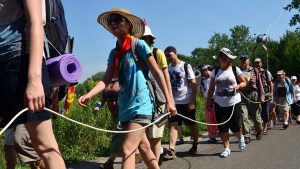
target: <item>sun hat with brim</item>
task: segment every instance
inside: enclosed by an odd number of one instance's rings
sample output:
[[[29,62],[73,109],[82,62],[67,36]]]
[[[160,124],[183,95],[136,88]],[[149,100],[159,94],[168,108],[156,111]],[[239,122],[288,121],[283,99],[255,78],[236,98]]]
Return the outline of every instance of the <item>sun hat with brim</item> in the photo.
[[[297,80],[297,77],[295,76],[291,76],[291,80]]]
[[[226,55],[228,57],[232,59],[234,59],[238,56],[234,56],[232,52],[227,48],[223,47],[223,49],[222,47],[218,55],[213,56],[214,59],[218,59],[220,54],[222,53]]]
[[[131,12],[125,9],[119,8],[112,8],[112,9],[99,15],[97,19],[97,22],[103,26],[104,28],[110,32],[111,32],[110,27],[108,21],[111,15],[114,14],[120,15],[125,18],[132,24],[132,28],[131,35],[135,36],[136,38],[140,38],[143,36],[145,29],[144,21],[140,18],[132,14],[131,13]]]
[[[146,26],[145,27],[145,31],[143,35],[144,36],[150,36],[154,39],[155,39],[157,38],[153,35],[151,30],[150,27]]]

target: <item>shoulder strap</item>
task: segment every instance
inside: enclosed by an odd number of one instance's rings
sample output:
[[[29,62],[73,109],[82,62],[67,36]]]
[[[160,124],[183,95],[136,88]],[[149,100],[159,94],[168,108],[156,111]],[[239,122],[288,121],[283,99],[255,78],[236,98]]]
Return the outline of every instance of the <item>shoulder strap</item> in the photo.
[[[267,85],[270,86],[270,81],[267,79],[269,79],[268,70],[265,69],[264,72],[266,80]]]
[[[188,69],[187,71],[188,67],[187,69],[188,65],[187,63],[184,63],[184,69],[186,77],[188,78]]]
[[[219,68],[216,68],[215,71],[215,77],[216,77],[219,70]]]
[[[146,63],[143,59],[139,54],[136,47],[137,47],[139,39],[135,38],[133,38],[131,42],[131,49],[133,54],[133,58],[136,63],[143,73],[145,78],[148,80],[149,78],[148,74],[146,73],[147,67]]]
[[[232,66],[232,69],[237,83],[238,85],[240,83],[238,79],[237,74],[236,66]]]
[[[158,48],[153,48],[153,51],[152,52],[156,62],[157,62],[157,52]]]

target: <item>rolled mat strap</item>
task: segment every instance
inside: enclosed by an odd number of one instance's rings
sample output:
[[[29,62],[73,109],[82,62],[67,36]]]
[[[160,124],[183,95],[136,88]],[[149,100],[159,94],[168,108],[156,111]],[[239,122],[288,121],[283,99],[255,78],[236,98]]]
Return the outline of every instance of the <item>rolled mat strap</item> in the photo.
[[[46,62],[52,86],[58,86],[65,85],[78,82],[78,81],[81,76],[82,72],[81,66],[78,59],[77,58],[74,54],[65,54],[60,56],[48,59]]]

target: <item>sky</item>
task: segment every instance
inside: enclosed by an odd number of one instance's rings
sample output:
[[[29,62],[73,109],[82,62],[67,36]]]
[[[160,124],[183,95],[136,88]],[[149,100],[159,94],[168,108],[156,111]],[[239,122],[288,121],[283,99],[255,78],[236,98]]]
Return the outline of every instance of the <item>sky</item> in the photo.
[[[282,8],[292,1],[290,0],[208,0],[204,1],[200,0],[153,0],[149,1],[143,0],[62,0],[65,9],[65,13],[68,27],[69,35],[75,38],[73,52],[78,57],[82,67],[82,76],[79,81],[80,83],[98,72],[106,70],[108,56],[111,49],[115,47],[116,38],[97,23],[97,17],[102,13],[114,8],[124,8],[143,19],[145,18],[154,35],[156,36],[155,45],[162,50],[171,45],[177,48],[178,53],[190,56],[192,51],[196,48],[204,48],[208,47],[208,41],[214,33],[223,33],[230,35],[230,29],[238,25],[244,25],[250,28],[250,35],[265,33],[274,40],[279,40],[286,32],[286,30],[294,31],[296,27],[289,27],[288,22],[295,13],[286,11]]]

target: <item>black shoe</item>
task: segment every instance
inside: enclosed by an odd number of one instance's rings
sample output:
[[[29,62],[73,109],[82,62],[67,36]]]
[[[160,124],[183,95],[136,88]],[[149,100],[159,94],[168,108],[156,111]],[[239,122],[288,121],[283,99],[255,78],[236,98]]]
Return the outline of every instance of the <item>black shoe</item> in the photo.
[[[283,129],[286,129],[290,126],[288,124],[284,124],[283,127]]]
[[[114,169],[113,164],[115,163],[111,160],[109,159],[104,163],[99,165],[99,169]]]
[[[188,152],[191,154],[195,154],[197,151],[197,149],[198,143],[193,143],[193,145]]]
[[[300,122],[300,121],[296,120],[296,124],[298,124],[299,126]]]
[[[212,144],[217,142],[216,138],[210,138],[208,141],[209,144]]]
[[[257,132],[256,136],[256,140],[261,140],[262,136],[262,132]]]
[[[179,145],[184,144],[184,139],[183,138],[179,138],[179,139],[176,143],[176,145]]]
[[[245,137],[244,139],[246,144],[249,144],[251,141],[252,140],[248,137]]]

